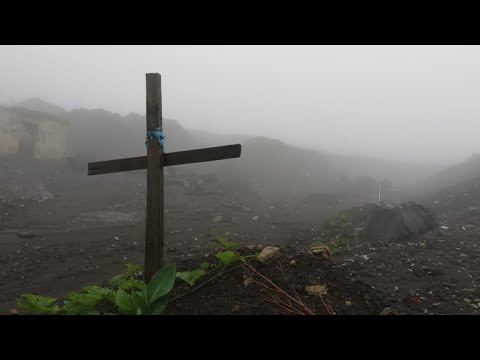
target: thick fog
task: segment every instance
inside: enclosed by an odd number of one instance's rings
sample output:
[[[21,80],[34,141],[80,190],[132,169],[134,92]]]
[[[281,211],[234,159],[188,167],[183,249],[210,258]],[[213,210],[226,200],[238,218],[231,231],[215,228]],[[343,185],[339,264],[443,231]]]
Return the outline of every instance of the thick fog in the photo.
[[[444,165],[463,160],[480,149],[478,138],[480,111],[480,47],[476,46],[0,46],[0,103],[8,105],[34,96],[71,110],[75,108],[102,108],[125,115],[131,112],[145,114],[145,72],[162,73],[163,109],[165,117],[179,120],[185,128],[229,134],[262,135],[279,139],[287,143],[336,153],[364,155],[410,162],[432,162]]]

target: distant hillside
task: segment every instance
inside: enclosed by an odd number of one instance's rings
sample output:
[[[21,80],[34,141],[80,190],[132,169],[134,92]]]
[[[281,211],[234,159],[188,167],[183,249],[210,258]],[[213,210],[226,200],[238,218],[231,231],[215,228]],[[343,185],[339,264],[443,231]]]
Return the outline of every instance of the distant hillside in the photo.
[[[238,143],[242,144],[242,158],[190,165],[183,165],[176,168],[203,173],[215,173],[233,181],[248,183],[258,192],[275,197],[288,195],[301,196],[317,192],[344,193],[362,187],[373,194],[377,191],[379,181],[386,179],[390,180],[394,187],[401,187],[409,183],[417,183],[435,172],[436,168],[357,156],[346,156],[299,148],[274,139],[239,135],[219,135],[204,131],[184,129],[177,120],[164,119],[165,139],[167,152]],[[82,159],[90,161],[145,155],[145,116],[132,113],[126,116],[100,109],[77,109],[67,112],[55,105],[49,104],[37,99],[26,102],[26,106],[47,109],[50,113],[63,111],[62,116],[69,120],[70,128],[68,143],[68,153],[73,156],[82,154]]]
[[[475,154],[463,162],[446,168],[427,178],[424,185],[430,192],[456,185],[465,183],[480,177],[480,154]]]
[[[199,130],[189,129],[190,134],[198,141],[206,146],[218,146],[228,144],[245,143],[245,142],[254,138],[254,136],[242,135],[223,135],[212,133],[207,131]]]
[[[91,158],[99,160],[111,158],[141,156],[145,154],[145,144],[146,122],[145,116],[132,113],[124,116],[101,109],[90,110],[86,109],[75,109],[66,115],[71,125],[69,137],[69,151],[70,155],[81,154],[88,154]],[[190,149],[201,145],[175,120],[163,119],[163,125],[166,136],[165,141],[166,149],[170,152]]]

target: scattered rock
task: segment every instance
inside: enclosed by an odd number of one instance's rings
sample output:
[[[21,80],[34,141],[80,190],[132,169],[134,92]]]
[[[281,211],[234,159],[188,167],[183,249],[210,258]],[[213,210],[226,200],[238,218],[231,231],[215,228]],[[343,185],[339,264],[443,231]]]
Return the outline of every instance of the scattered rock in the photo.
[[[257,260],[263,263],[270,263],[274,261],[280,257],[281,255],[280,248],[271,246],[266,246],[257,257]]]
[[[313,285],[311,286],[307,286],[305,287],[305,291],[310,295],[318,296],[325,295],[327,294],[327,290],[326,286],[322,285]]]
[[[246,246],[247,249],[252,250],[256,249],[256,245],[250,245]]]
[[[246,287],[250,285],[253,281],[254,280],[250,277],[248,277],[244,280],[243,285]]]
[[[10,311],[10,315],[18,315],[18,311],[15,309],[11,309]]]
[[[296,264],[295,260],[291,260],[289,263],[290,266],[296,266]]]
[[[257,216],[255,216],[251,219],[255,221],[259,219],[259,217]]]
[[[413,235],[422,235],[436,228],[436,224],[435,217],[430,210],[414,202],[409,202],[401,205],[384,205],[386,204],[375,205],[370,212],[364,227],[360,234],[360,238],[370,243],[383,243],[388,244],[406,240]]]
[[[240,310],[240,306],[237,304],[235,305],[234,306],[232,310],[232,312],[238,312]]]
[[[257,251],[258,250],[260,250],[264,249],[264,246],[260,244],[256,246]]]
[[[380,315],[396,315],[396,313],[392,308],[388,307],[381,311]]]
[[[317,245],[319,246],[314,246],[310,248],[310,252],[312,255],[321,256],[326,259],[327,259],[331,258],[331,254],[330,250],[327,246],[321,245]]]
[[[216,216],[213,220],[213,222],[218,222],[223,221],[224,217],[223,219],[223,216],[219,215],[220,216]]]
[[[352,302],[348,300],[346,301],[345,302],[345,306],[347,307],[351,307],[352,306]]]
[[[20,232],[16,235],[20,238],[24,238],[29,239],[34,237],[35,235],[27,231],[23,231],[25,232]]]

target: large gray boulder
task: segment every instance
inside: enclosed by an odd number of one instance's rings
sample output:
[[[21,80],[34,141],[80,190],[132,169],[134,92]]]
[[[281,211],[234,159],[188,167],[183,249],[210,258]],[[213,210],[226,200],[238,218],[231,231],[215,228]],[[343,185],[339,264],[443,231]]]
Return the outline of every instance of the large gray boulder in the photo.
[[[437,227],[434,214],[428,209],[414,202],[397,205],[390,205],[380,204],[373,207],[369,212],[368,217],[360,233],[360,238],[371,243],[384,244],[388,244],[395,242],[403,241],[416,236],[422,235],[428,231],[435,230]]]

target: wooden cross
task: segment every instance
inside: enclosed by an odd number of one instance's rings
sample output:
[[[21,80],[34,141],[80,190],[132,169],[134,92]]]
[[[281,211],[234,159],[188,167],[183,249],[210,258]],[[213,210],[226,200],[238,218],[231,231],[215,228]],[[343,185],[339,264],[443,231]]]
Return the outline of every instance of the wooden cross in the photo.
[[[163,167],[184,164],[210,161],[240,157],[242,146],[238,144],[200,149],[170,153],[163,153],[162,147],[156,137],[147,139],[147,156],[88,163],[88,175],[96,175],[137,170],[147,169],[147,199],[145,245],[145,279],[147,283],[152,277],[164,264],[164,176]],[[161,75],[157,73],[148,73],[146,77],[146,127],[148,132],[162,127]]]

